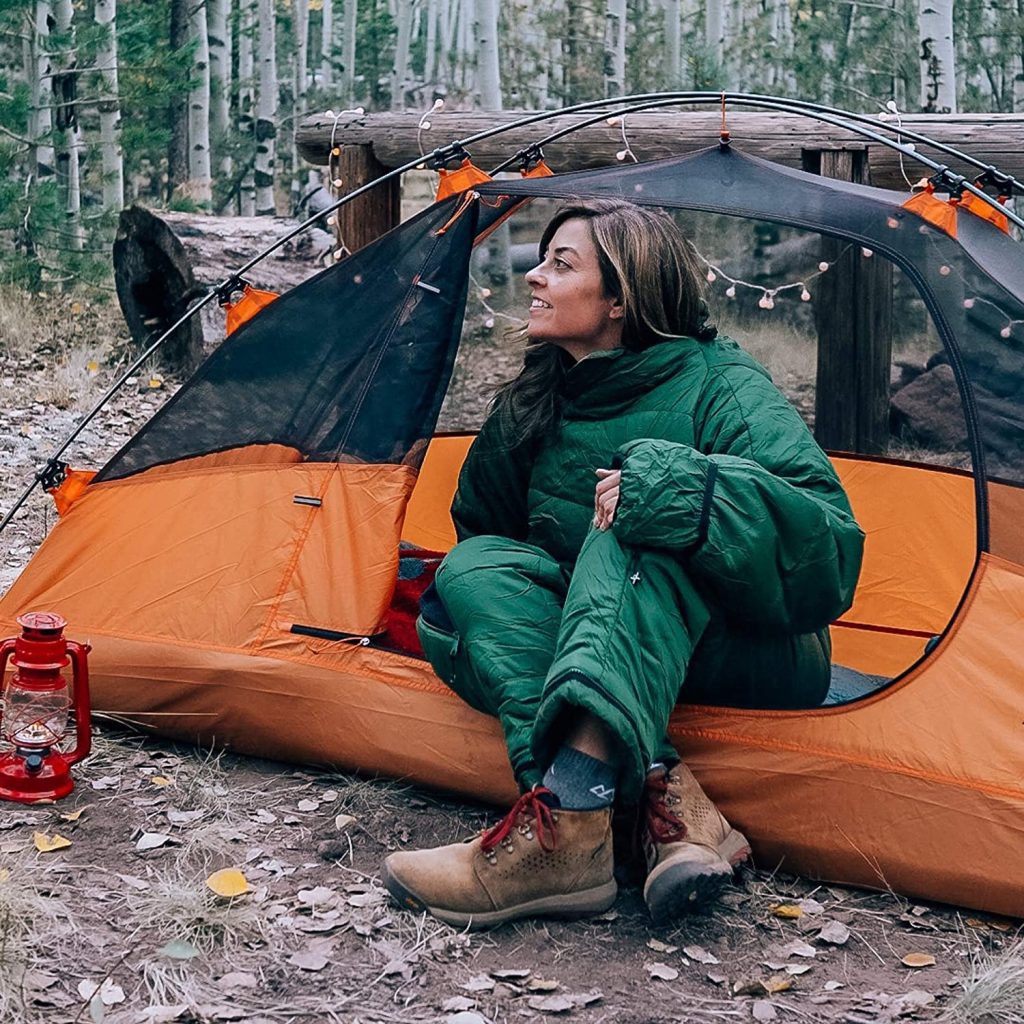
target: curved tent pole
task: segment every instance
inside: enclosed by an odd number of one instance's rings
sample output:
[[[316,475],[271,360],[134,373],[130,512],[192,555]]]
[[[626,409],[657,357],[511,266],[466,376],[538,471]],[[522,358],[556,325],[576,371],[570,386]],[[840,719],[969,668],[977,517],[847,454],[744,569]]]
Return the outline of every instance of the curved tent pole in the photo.
[[[133,373],[164,343],[169,336],[216,297],[228,295],[241,284],[242,275],[321,218],[379,185],[420,166],[431,159],[440,159],[478,141],[562,115],[601,109],[601,114],[553,134],[544,141],[549,142],[611,116],[619,116],[645,109],[683,103],[731,102],[801,114],[850,130],[896,150],[931,167],[954,187],[964,188],[988,204],[996,207],[1017,225],[1024,228],[1024,220],[1002,206],[967,180],[910,148],[871,131],[833,117],[831,108],[805,102],[752,94],[693,92],[667,93],[662,92],[585,102],[561,110],[540,112],[478,132],[437,149],[390,171],[344,196],[290,230],[195,302],[139,356],[76,426],[35,474],[32,481],[0,521],[0,533],[8,525],[39,483],[53,478],[61,469],[59,458]],[[918,140],[987,170],[991,168],[951,147],[933,141],[925,136],[845,112],[839,112],[844,117],[867,120],[881,128]],[[614,104],[630,104],[614,114],[607,109]],[[493,174],[514,162],[515,156],[494,170]],[[1004,175],[1014,187],[1021,187],[1017,180]]]

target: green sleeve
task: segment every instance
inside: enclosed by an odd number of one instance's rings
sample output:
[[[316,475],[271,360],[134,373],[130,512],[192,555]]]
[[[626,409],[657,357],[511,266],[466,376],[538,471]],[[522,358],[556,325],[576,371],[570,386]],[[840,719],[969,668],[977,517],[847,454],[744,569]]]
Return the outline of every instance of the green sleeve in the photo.
[[[463,541],[473,536],[485,534],[503,536],[517,540],[526,540],[528,531],[527,496],[532,462],[529,445],[515,439],[513,429],[503,414],[495,412],[488,417],[470,448],[460,473],[457,490],[451,510],[458,540]]]
[[[851,605],[862,559],[863,537],[834,469],[794,409],[758,369],[734,367],[714,383],[697,427],[697,447],[659,440],[637,440],[622,447],[622,485],[613,529],[626,542],[676,551],[690,565],[704,587],[734,621],[794,633],[814,632],[840,616]]]

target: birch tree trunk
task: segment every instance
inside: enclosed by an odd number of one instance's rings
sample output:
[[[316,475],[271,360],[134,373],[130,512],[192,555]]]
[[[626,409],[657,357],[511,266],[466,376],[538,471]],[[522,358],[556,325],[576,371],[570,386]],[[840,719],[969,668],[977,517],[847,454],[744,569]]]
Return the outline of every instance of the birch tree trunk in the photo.
[[[957,112],[955,55],[953,29],[953,0],[919,0],[920,107],[924,113],[953,113]]]
[[[237,105],[238,117],[237,126],[239,134],[246,142],[255,141],[254,125],[254,75],[253,40],[255,29],[255,0],[239,0],[238,71]],[[251,163],[240,181],[238,206],[240,215],[246,217],[255,216],[255,181]]]
[[[321,89],[328,93],[333,89],[333,65],[334,31],[333,0],[322,0],[321,15],[320,85]]]
[[[33,12],[33,30],[30,34],[30,137],[34,144],[34,154],[33,167],[38,179],[50,179],[55,172],[55,156],[52,141],[51,74],[52,68],[49,53],[49,45],[51,6],[49,0],[37,0]]]
[[[231,73],[232,63],[232,42],[230,24],[231,0],[207,0],[207,26],[209,50],[210,82],[210,135],[213,151],[222,153],[219,163],[220,174],[229,180],[232,172],[231,158],[226,151],[230,116]]]
[[[706,0],[705,13],[705,42],[707,49],[717,68],[722,69],[724,62],[724,33],[725,29],[724,10],[725,0]]]
[[[256,128],[255,189],[256,214],[273,216],[276,212],[274,185],[276,125],[278,105],[275,10],[273,0],[257,0],[259,81]]]
[[[208,208],[212,200],[212,182],[210,152],[210,64],[205,1],[193,5],[190,10],[189,32],[194,48],[193,54],[192,87],[189,92],[188,132],[189,140],[189,170],[191,197],[204,208]]]
[[[344,18],[344,37],[342,87],[342,96],[345,107],[352,108],[355,103],[354,85],[355,81],[356,51],[356,36],[358,9],[358,0],[344,0],[343,14]]]
[[[299,124],[306,109],[305,97],[308,86],[308,48],[309,0],[293,0],[295,42],[293,124]],[[290,191],[292,211],[296,210],[302,195],[302,183],[300,179],[300,162],[292,130],[290,143],[291,175]]]
[[[478,68],[477,82],[481,106],[487,110],[499,111],[503,109],[499,62],[498,15],[498,0],[476,0],[476,22],[475,27]]]
[[[437,62],[437,44],[438,12],[439,0],[428,0],[426,14],[425,37],[424,70],[424,81],[428,98],[432,94],[436,76]]]
[[[625,95],[625,85],[627,9],[626,0],[606,0],[604,51],[605,85],[605,97],[610,98]]]
[[[65,206],[68,245],[74,251],[81,251],[84,245],[84,232],[81,218],[80,153],[80,139],[75,99],[77,80],[77,55],[75,47],[72,0],[57,0],[55,11],[56,30],[63,39],[65,48],[59,55],[59,69],[52,79],[54,94],[55,112],[56,168]]]
[[[679,89],[682,83],[681,26],[681,0],[664,0],[665,69],[664,74],[664,87],[669,90]]]
[[[461,0],[457,35],[458,39],[456,62],[454,70],[458,76],[460,91],[467,96],[475,90],[476,68],[474,46],[475,0]]]
[[[794,40],[791,10],[789,0],[776,0],[773,13],[775,49],[775,59],[773,65],[773,83],[777,89],[788,95],[794,95],[797,90],[796,76],[793,69]]]
[[[397,32],[393,66],[391,76],[391,111],[401,111],[405,109],[405,93],[408,79],[412,21],[413,0],[397,0],[395,15]]]
[[[96,60],[101,82],[101,95],[98,105],[100,121],[100,147],[103,176],[103,209],[118,211],[123,207],[124,191],[123,155],[121,144],[121,120],[118,86],[116,22],[116,0],[95,0],[94,19],[100,29],[96,53]]]

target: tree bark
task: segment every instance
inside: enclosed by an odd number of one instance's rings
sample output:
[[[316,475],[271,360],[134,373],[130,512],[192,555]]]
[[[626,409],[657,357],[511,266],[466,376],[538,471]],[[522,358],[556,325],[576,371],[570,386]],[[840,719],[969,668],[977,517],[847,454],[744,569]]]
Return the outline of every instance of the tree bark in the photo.
[[[604,64],[605,96],[609,98],[625,95],[627,7],[626,0],[607,0],[605,19]]]
[[[439,0],[428,0],[426,14],[424,66],[424,81],[428,98],[432,94],[435,83],[437,63],[438,27],[438,10]]]
[[[210,147],[210,68],[206,2],[197,2],[191,7],[189,28],[190,40],[193,44],[192,87],[189,92],[188,130],[189,134],[189,172],[191,197],[202,207],[208,209],[212,200],[212,181]]]
[[[393,111],[405,110],[405,94],[409,76],[409,65],[413,0],[397,0],[396,9],[396,22],[397,34],[391,78],[391,89],[390,106]]]
[[[52,114],[50,105],[51,87],[51,65],[48,42],[50,33],[49,20],[52,14],[50,0],[36,0],[33,11],[33,28],[30,39],[30,116],[29,135],[34,144],[33,166],[38,180],[51,179],[55,172],[55,155],[52,143]]]
[[[116,0],[95,0],[94,18],[101,31],[97,49],[97,61],[103,91],[98,105],[100,120],[100,146],[103,175],[103,210],[120,211],[124,201],[124,183],[123,156],[121,144],[121,123],[120,102],[118,96],[118,60],[116,30]]]
[[[188,102],[185,90],[174,89],[168,104],[171,135],[168,146],[168,175],[166,197],[168,201],[174,198],[176,191],[189,178],[188,131]],[[188,43],[189,23],[189,0],[170,0],[169,46],[179,68],[184,58],[184,50]]]
[[[478,89],[481,107],[486,110],[499,111],[503,109],[503,105],[499,61],[498,16],[498,0],[476,0],[476,19],[475,30],[478,59]]]
[[[724,61],[724,7],[726,0],[706,0],[705,15],[705,45],[717,69],[722,69]]]
[[[680,89],[683,80],[682,67],[681,40],[681,0],[664,0],[665,52],[664,88],[671,90]]]
[[[953,27],[953,0],[919,0],[920,80],[920,106],[924,113],[953,113],[957,112],[956,89],[956,72]]]
[[[255,193],[256,214],[260,216],[273,216],[276,211],[274,187],[276,124],[278,104],[275,13],[273,0],[258,0],[257,9],[259,32],[259,89],[256,126]]]
[[[355,101],[355,92],[354,88],[356,59],[358,0],[344,0],[343,14],[344,18],[342,89],[342,95],[344,103],[347,108],[353,108]]]
[[[729,110],[728,122],[738,146],[745,152],[792,167],[802,167],[802,150],[866,146],[861,136],[804,117],[778,113]],[[1020,145],[1024,114],[1002,115],[961,114],[952,117],[943,115],[903,115],[904,126],[962,150],[1019,178],[1024,178],[1024,151]],[[629,115],[628,132],[631,148],[642,161],[693,152],[718,142],[721,114],[708,109],[691,112],[640,112]],[[389,169],[416,159],[421,154],[416,144],[419,115],[384,113],[353,115],[338,122],[336,145],[372,145],[376,158]],[[546,160],[555,171],[579,170],[616,164],[616,152],[622,148],[621,129],[601,123],[568,135],[546,149]],[[502,161],[517,150],[541,141],[546,135],[579,122],[582,116],[560,115],[546,121],[476,142],[472,147],[474,159],[484,170]],[[431,138],[457,139],[496,125],[494,115],[480,111],[433,112]],[[335,119],[317,114],[306,119],[296,130],[301,156],[315,164],[325,164]],[[898,153],[885,146],[868,145],[871,181],[877,187],[906,190]],[[505,110],[502,118],[510,122],[524,115],[524,111]],[[917,165],[903,157],[909,174]]]
[[[295,48],[293,102],[293,124],[299,122],[306,112],[305,97],[308,86],[308,52],[309,0],[293,0]],[[290,193],[292,210],[297,209],[302,193],[299,159],[293,131],[290,135],[291,177]]]
[[[238,85],[237,100],[238,120],[237,125],[239,134],[244,140],[253,142],[253,158],[240,183],[238,208],[241,216],[255,216],[256,209],[254,172],[252,166],[255,159],[254,82],[253,40],[255,29],[255,0],[239,0],[238,72]]]
[[[55,11],[56,30],[63,39],[64,48],[59,55],[60,68],[52,80],[56,113],[56,166],[65,208],[68,247],[74,251],[82,251],[85,238],[81,217],[80,144],[76,97],[78,75],[72,0],[57,0]]]
[[[218,162],[220,174],[226,179],[230,179],[232,172],[231,156],[226,152],[230,119],[231,71],[232,67],[232,41],[230,23],[231,0],[207,0],[207,18],[210,76],[210,136],[213,152],[222,154]]]
[[[333,0],[322,0],[321,15],[320,87],[326,93],[330,93],[333,87],[334,20],[333,13]]]

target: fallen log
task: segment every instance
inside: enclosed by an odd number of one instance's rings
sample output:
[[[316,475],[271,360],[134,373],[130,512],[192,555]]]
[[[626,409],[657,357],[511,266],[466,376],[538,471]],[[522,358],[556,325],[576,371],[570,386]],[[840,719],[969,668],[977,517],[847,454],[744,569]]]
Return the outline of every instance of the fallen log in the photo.
[[[165,211],[158,214],[138,205],[122,211],[112,255],[118,299],[133,341],[142,348],[152,342],[186,310],[191,302],[295,226],[298,222],[283,218],[259,217],[221,217]],[[297,236],[246,274],[246,280],[255,287],[283,293],[324,268],[323,258],[332,250],[332,237],[325,231],[313,228]],[[159,361],[170,370],[187,374],[201,361],[205,348],[224,339],[226,313],[215,303],[209,304],[163,344]]]
[[[349,113],[338,121],[321,113],[304,119],[295,133],[300,154],[311,163],[325,165],[332,146],[371,146],[373,156],[386,170],[401,166],[426,151],[523,116],[528,112],[444,111],[430,114],[430,131],[419,131],[420,113]],[[882,144],[870,143],[857,134],[805,117],[781,113],[729,110],[728,126],[737,149],[790,167],[805,168],[805,151],[840,149],[867,150],[870,180],[874,186],[907,191],[904,170],[912,182],[928,174],[923,165],[901,155]],[[961,150],[1020,179],[1024,178],[1024,148],[1020,143],[1024,114],[983,114],[941,115],[903,114],[902,125]],[[628,115],[625,128],[630,148],[641,161],[688,153],[718,143],[722,116],[716,111],[643,112]],[[556,173],[613,165],[623,147],[622,126],[601,123],[572,133],[545,148],[545,159]],[[592,113],[559,116],[472,144],[470,148],[475,162],[486,170],[555,131],[580,122]],[[923,145],[918,148],[925,155],[960,172],[969,174],[970,169]]]

